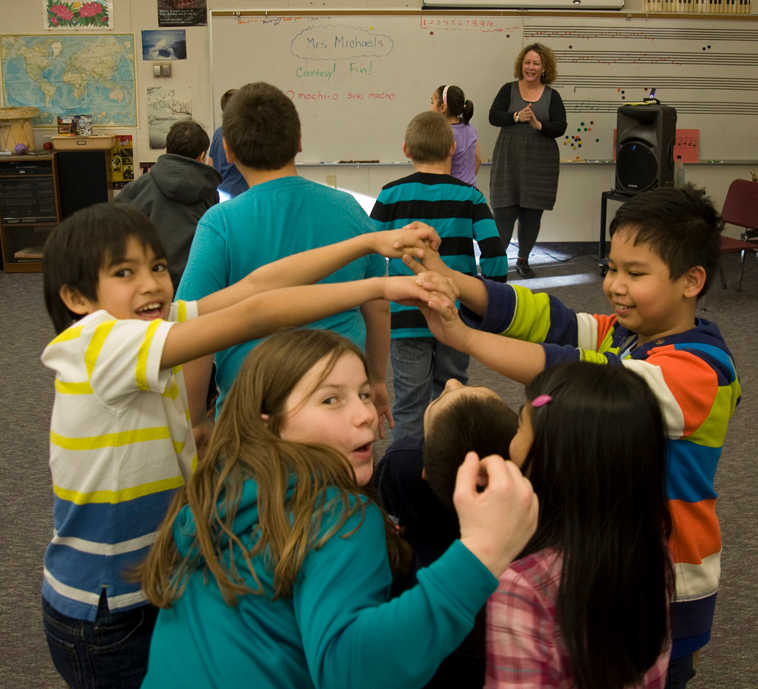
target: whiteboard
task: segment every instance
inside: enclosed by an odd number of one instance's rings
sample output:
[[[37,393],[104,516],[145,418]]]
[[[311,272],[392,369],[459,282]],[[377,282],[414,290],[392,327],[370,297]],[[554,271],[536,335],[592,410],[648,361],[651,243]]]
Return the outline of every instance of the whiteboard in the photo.
[[[429,13],[358,15],[285,15],[279,16],[212,14],[210,23],[214,121],[220,125],[219,99],[226,90],[257,80],[275,84],[292,98],[301,117],[303,149],[297,163],[352,161],[400,162],[404,129],[413,115],[428,108],[431,94],[440,84],[458,84],[475,104],[473,123],[479,130],[482,159],[489,160],[499,130],[488,123],[488,110],[499,88],[513,78],[513,62],[523,44],[538,41],[549,45],[557,55],[559,76],[555,85],[566,105],[568,130],[558,141],[562,161],[612,161],[617,107],[646,98],[655,87],[658,99],[678,109],[677,129],[698,129],[700,160],[755,160],[758,156],[758,24],[748,19],[734,20],[590,16],[508,15]]]

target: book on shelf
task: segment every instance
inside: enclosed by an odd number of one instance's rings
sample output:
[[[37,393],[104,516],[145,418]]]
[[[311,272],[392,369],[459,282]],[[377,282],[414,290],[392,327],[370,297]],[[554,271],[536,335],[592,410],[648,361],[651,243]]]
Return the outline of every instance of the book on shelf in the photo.
[[[28,261],[41,261],[43,254],[42,247],[27,247],[15,251],[13,255],[14,260],[21,262]]]

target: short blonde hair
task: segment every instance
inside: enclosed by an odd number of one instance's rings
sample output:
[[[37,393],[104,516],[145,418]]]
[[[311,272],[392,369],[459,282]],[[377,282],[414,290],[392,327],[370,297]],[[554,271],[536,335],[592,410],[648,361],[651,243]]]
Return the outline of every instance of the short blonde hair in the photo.
[[[442,113],[430,111],[425,111],[415,116],[408,125],[405,134],[405,142],[410,157],[414,162],[429,163],[437,163],[447,159],[454,144],[454,136],[450,125]]]
[[[522,67],[525,56],[528,52],[533,51],[539,55],[543,66],[544,71],[541,77],[542,84],[552,84],[557,78],[557,71],[556,60],[553,51],[542,43],[532,43],[522,48],[517,57],[514,64],[514,76],[518,79],[523,79],[523,74]]]

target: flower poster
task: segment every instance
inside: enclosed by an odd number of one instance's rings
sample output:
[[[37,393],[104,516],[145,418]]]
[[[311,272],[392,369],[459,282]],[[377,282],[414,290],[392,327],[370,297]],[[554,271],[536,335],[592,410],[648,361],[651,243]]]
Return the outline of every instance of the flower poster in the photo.
[[[83,1],[77,0],[73,1],[67,0],[44,0],[45,30],[61,30],[65,31],[80,30],[109,30],[113,28],[113,0],[97,0]]]

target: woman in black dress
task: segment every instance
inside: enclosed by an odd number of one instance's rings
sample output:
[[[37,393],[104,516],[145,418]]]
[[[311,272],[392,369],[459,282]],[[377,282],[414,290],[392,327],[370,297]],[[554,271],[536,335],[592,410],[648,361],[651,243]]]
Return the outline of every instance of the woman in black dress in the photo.
[[[505,84],[499,91],[490,109],[489,118],[490,124],[501,127],[493,155],[490,188],[490,198],[498,230],[507,247],[512,237],[515,221],[519,222],[518,236],[519,252],[516,268],[522,277],[529,278],[535,275],[528,262],[529,255],[536,241],[543,211],[552,209],[555,202],[559,170],[559,152],[555,139],[564,134],[567,125],[564,105],[558,92],[549,86],[557,76],[555,59],[551,50],[542,44],[536,43],[524,46],[516,60],[514,74],[518,80]]]

